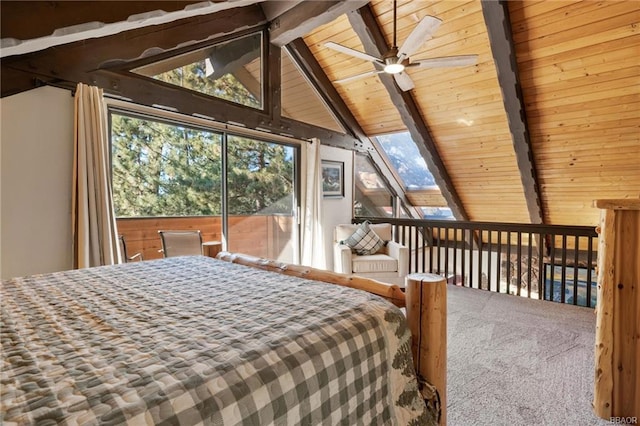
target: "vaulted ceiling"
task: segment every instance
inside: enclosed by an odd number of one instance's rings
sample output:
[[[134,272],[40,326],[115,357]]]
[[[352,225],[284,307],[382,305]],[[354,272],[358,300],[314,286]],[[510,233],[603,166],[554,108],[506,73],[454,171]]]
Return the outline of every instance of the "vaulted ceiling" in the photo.
[[[175,1],[91,2],[1,2],[2,62],[2,96],[9,96],[45,83],[71,87],[79,81],[104,87],[105,91],[141,103],[171,106],[182,113],[212,116],[221,121],[243,122],[251,127],[303,137],[318,136],[327,144],[367,152],[380,166],[393,189],[405,203],[418,206],[434,197],[426,191],[406,191],[370,136],[409,130],[440,188],[442,198],[461,220],[596,225],[598,214],[591,201],[600,198],[636,198],[640,196],[640,38],[638,34],[640,3],[633,1],[498,1],[490,0],[398,1],[397,38],[400,45],[423,16],[433,15],[444,21],[434,35],[411,57],[417,59],[470,54],[479,55],[476,66],[407,70],[416,87],[406,93],[385,73],[336,84],[337,80],[374,69],[372,64],[325,47],[328,40],[378,57],[384,54],[393,42],[393,1],[262,1],[239,0],[214,2]],[[272,44],[267,67],[274,70],[281,65],[288,72],[270,74],[267,88],[268,110],[247,114],[244,108],[149,81],[127,72],[134,65],[155,58],[168,57],[247,30],[268,27]],[[323,124],[321,116],[291,119],[281,108],[307,96],[298,91],[308,86],[294,83],[293,67],[299,68],[341,124]]]

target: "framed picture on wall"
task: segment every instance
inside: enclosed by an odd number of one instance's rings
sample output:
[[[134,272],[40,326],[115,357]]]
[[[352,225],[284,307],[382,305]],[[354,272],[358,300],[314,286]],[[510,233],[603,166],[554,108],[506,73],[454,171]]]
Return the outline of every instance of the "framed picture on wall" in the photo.
[[[340,198],[344,197],[344,162],[326,160],[322,160],[321,164],[322,174],[322,186],[323,196],[329,198]]]

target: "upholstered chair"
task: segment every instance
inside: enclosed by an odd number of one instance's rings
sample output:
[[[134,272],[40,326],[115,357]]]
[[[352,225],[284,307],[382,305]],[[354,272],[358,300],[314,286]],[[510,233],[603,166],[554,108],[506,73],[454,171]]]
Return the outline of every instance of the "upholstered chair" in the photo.
[[[375,279],[379,281],[404,287],[405,278],[408,273],[409,259],[409,248],[393,241],[392,240],[392,224],[371,224],[367,226],[385,242],[375,253],[367,254],[359,254],[347,244],[354,241],[352,237],[360,225],[348,224],[339,224],[334,230],[333,250],[334,254],[334,270],[339,273],[352,274]]]

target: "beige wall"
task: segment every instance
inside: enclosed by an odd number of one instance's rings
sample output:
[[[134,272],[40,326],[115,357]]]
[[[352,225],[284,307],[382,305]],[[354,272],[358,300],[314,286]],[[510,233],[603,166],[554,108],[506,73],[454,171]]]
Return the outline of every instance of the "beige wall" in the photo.
[[[69,91],[48,87],[44,87],[1,99],[0,169],[0,276],[4,278],[63,270],[72,268],[71,243],[71,192],[73,149],[73,100]]]
[[[344,198],[323,198],[323,205],[322,210],[325,245],[326,249],[326,268],[333,271],[333,251],[332,247],[333,231],[336,225],[342,223],[351,223],[353,215],[353,151],[327,146],[321,146],[320,159],[344,162],[344,172],[345,194]]]

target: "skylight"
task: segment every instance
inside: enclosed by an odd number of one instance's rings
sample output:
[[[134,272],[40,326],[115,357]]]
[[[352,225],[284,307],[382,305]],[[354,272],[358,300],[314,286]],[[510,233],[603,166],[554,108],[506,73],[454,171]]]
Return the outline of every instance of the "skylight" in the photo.
[[[424,189],[437,187],[435,180],[427,166],[415,143],[408,132],[397,133],[377,136],[376,139],[395,168],[406,189]]]
[[[451,210],[446,206],[446,202],[442,196],[434,178],[416,144],[409,132],[398,133],[376,136],[374,139],[382,149],[397,173],[406,191],[407,196],[414,206],[420,209],[423,218],[428,219],[452,220],[454,217]]]

